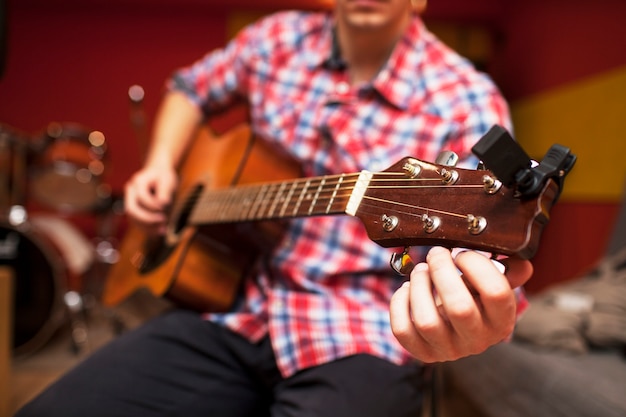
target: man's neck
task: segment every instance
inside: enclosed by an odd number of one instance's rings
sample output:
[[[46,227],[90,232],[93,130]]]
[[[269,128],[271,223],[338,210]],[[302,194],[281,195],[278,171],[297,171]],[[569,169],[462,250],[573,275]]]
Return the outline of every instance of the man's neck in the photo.
[[[400,27],[395,27],[387,29],[378,28],[375,30],[371,30],[360,28],[347,27],[346,25],[338,25],[337,32],[338,40],[343,60],[347,62],[350,74],[351,82],[355,84],[371,81],[376,75],[387,61],[390,55],[409,24],[410,20],[409,18],[406,23]]]

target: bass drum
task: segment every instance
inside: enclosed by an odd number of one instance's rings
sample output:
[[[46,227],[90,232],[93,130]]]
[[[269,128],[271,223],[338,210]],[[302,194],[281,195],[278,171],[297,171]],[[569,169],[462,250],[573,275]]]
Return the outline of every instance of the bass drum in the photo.
[[[63,220],[50,217],[34,218],[17,228],[5,223],[0,223],[0,265],[7,266],[12,270],[14,277],[14,298],[13,353],[15,357],[27,355],[44,346],[68,318],[63,300],[71,275],[87,269],[93,260],[93,251],[89,248],[90,242],[68,223]],[[68,249],[75,245],[79,254],[69,254]]]

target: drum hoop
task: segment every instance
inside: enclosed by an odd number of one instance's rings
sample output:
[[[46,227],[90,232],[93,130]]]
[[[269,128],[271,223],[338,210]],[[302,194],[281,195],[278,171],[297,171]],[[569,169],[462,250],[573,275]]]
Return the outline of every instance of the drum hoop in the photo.
[[[0,221],[0,227],[13,230],[29,240],[41,251],[49,266],[52,272],[52,276],[54,292],[52,295],[52,303],[49,316],[43,325],[28,341],[13,349],[13,357],[17,359],[26,357],[42,348],[67,319],[67,313],[64,306],[63,295],[65,288],[61,278],[69,273],[69,272],[59,259],[62,259],[62,255],[57,250],[53,242],[46,237],[36,231],[29,222],[16,227],[6,222]]]

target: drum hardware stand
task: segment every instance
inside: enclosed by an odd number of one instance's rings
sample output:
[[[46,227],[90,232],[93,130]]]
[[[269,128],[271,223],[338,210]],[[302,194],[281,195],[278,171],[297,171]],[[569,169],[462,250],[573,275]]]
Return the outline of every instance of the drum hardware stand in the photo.
[[[78,354],[83,351],[91,351],[89,340],[85,314],[86,310],[83,296],[76,291],[71,290],[64,293],[63,300],[69,314],[72,346],[73,351]]]
[[[0,159],[3,163],[0,166],[0,207],[3,213],[8,216],[15,206],[19,206],[23,207],[25,202],[26,176],[26,164],[28,149],[26,142],[18,133],[4,128],[0,125]]]
[[[0,210],[2,214],[6,213],[11,203],[11,174],[10,170],[12,165],[11,160],[11,144],[12,140],[9,132],[8,132],[0,126]]]
[[[94,268],[91,272],[92,282],[91,294],[93,297],[91,301],[96,304],[101,297],[103,285],[109,270],[110,266],[118,262],[119,258],[119,252],[117,249],[117,242],[116,233],[118,228],[119,220],[124,213],[122,197],[112,195],[108,197],[108,201],[96,210],[95,214],[97,218],[97,228],[95,242],[95,259]],[[118,335],[122,333],[126,330],[126,325],[114,309],[104,309],[105,319],[108,320],[114,335]]]

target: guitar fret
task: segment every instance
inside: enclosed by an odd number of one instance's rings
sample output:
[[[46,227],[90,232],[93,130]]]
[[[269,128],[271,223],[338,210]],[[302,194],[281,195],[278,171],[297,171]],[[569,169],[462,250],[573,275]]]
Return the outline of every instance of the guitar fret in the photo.
[[[294,191],[297,186],[298,182],[297,181],[293,181],[289,191],[287,195],[280,211],[280,217],[284,217],[285,213],[286,210],[290,202],[293,195]]]
[[[321,191],[324,185],[326,180],[326,176],[323,176],[317,188],[316,192],[309,208],[308,213],[310,215],[312,214],[318,199]]]
[[[334,189],[329,202],[327,206],[326,213],[326,214],[330,213],[331,209],[332,206],[339,190],[344,178],[345,174],[341,174]]]
[[[274,196],[272,204],[268,213],[269,217],[273,217],[274,216],[274,212],[278,204],[282,201],[281,198],[283,194],[283,192],[286,186],[286,183],[282,182],[280,186],[276,195]]]
[[[210,203],[206,201],[205,197],[202,194],[198,196],[198,202],[195,204],[190,213],[190,218],[194,219],[193,218],[198,215],[202,216],[203,215],[207,214],[210,208]]]
[[[223,210],[219,212],[219,219],[223,222],[227,221],[229,220],[228,215],[231,214],[232,210],[232,189],[228,189],[224,191],[224,208]]]
[[[225,193],[222,189],[219,193],[213,200],[210,204],[215,208],[214,213],[215,219],[219,219],[219,214],[224,211],[224,203],[225,205],[224,197],[224,193]]]
[[[259,209],[257,213],[257,218],[260,219],[267,218],[266,212],[265,211],[268,205],[268,199],[272,196],[274,192],[273,189],[275,188],[275,184],[269,184],[266,188],[266,192],[261,201],[261,204]]]
[[[253,201],[255,200],[250,198],[250,192],[246,192],[243,199],[242,204],[242,208],[239,219],[242,220],[249,219],[250,212],[253,205]]]
[[[259,217],[258,213],[259,211],[259,204],[264,200],[265,192],[266,194],[267,185],[264,185],[259,188],[256,196],[253,202],[252,207],[249,213],[248,218],[250,220],[258,219]]]
[[[303,187],[295,206],[293,212],[293,216],[297,216],[299,212],[300,207],[305,195],[306,195],[308,188],[310,185],[311,180],[307,179]]]
[[[233,192],[230,193],[230,198],[231,214],[232,215],[228,216],[229,220],[236,220],[239,218],[240,204],[240,200],[241,194],[239,190],[233,189]]]
[[[224,199],[223,208],[220,212],[219,215],[219,219],[223,221],[226,221],[231,220],[227,215],[232,211],[231,207],[233,206],[232,202],[233,198],[233,191],[234,190],[230,189],[224,193]]]
[[[242,215],[242,212],[244,208],[245,193],[241,190],[238,190],[235,196],[235,211],[233,217],[234,220],[240,220]]]

